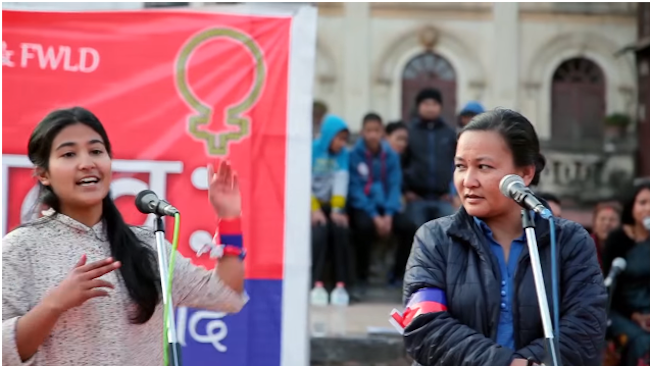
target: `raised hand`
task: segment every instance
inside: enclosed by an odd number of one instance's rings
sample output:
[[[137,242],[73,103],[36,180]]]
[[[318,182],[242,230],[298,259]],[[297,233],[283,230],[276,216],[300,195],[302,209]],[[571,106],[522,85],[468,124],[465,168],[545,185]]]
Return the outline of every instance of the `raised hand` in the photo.
[[[241,216],[241,196],[237,177],[231,167],[230,163],[226,161],[222,161],[219,166],[218,170],[215,174],[212,164],[208,164],[208,194],[209,200],[217,216],[222,219],[229,219]]]
[[[98,297],[109,296],[108,292],[101,288],[109,288],[113,289],[114,285],[104,280],[98,278],[119,268],[121,264],[109,258],[86,264],[87,258],[84,253],[73,269],[58,286],[48,293],[44,301],[50,304],[52,308],[62,313],[80,305],[92,298]]]

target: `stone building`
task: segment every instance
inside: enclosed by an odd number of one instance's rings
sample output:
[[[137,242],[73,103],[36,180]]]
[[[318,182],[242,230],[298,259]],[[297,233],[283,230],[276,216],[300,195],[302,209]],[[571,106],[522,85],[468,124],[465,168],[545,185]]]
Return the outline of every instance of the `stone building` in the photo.
[[[344,116],[353,128],[359,129],[363,114],[372,110],[389,120],[410,118],[416,91],[425,86],[435,86],[443,92],[444,117],[455,124],[455,115],[466,102],[477,99],[488,108],[499,106],[515,109],[527,116],[535,125],[549,160],[540,189],[562,195],[569,205],[588,205],[599,199],[611,197],[634,176],[636,141],[631,136],[636,129],[637,101],[637,83],[635,59],[632,53],[619,52],[637,37],[637,11],[635,3],[393,3],[318,3],[319,14],[315,97],[329,105],[329,110]]]
[[[640,177],[650,177],[650,3],[638,3],[638,40],[634,47],[636,52],[638,76],[639,95],[638,102],[638,143],[639,149],[638,154],[637,175]]]

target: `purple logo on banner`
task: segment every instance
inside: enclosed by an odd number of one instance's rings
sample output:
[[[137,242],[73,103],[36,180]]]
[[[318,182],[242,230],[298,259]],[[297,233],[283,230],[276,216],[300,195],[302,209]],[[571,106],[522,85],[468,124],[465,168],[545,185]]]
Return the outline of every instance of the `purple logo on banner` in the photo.
[[[280,354],[282,307],[282,280],[246,280],[246,290],[250,298],[240,313],[231,315],[199,309],[187,308],[178,308],[176,312],[176,323],[178,331],[178,339],[182,346],[182,354],[184,366],[240,365],[245,366],[280,366]]]

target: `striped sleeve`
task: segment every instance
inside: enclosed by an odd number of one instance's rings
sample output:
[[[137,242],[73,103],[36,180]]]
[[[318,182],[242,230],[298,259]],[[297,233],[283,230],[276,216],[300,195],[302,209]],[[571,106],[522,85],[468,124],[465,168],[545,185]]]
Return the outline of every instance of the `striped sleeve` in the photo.
[[[243,248],[243,240],[241,219],[239,218],[230,220],[221,220],[218,225],[218,229],[217,232],[219,236],[219,243],[226,245],[234,246],[238,248]]]
[[[319,200],[318,200],[314,194],[312,194],[311,197],[311,209],[312,211],[316,211],[320,209],[321,207]]]
[[[331,205],[333,210],[340,212],[344,210],[346,205],[346,201],[348,192],[349,182],[349,172],[346,170],[339,170],[335,172],[332,192]]]
[[[403,329],[407,327],[412,323],[414,319],[421,315],[440,312],[447,311],[447,307],[446,294],[442,289],[430,287],[431,288],[423,288],[414,293],[409,300],[402,315],[398,313],[391,314],[393,320]]]

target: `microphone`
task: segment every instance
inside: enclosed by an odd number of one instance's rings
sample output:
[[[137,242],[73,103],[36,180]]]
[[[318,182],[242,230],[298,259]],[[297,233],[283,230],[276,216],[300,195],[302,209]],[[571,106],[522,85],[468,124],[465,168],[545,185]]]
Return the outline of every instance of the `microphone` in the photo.
[[[612,265],[607,277],[604,281],[605,287],[610,287],[618,275],[626,269],[626,260],[620,257],[616,257],[612,262]]]
[[[536,212],[546,219],[549,219],[552,215],[551,211],[544,206],[528,187],[525,186],[523,179],[519,175],[511,174],[503,177],[499,184],[499,188],[503,195],[512,199],[525,209],[532,210]]]
[[[646,229],[646,230],[650,231],[650,216],[643,218],[643,225]]]
[[[177,209],[168,202],[162,199],[159,199],[153,191],[149,190],[143,190],[136,196],[135,200],[135,204],[137,208],[141,213],[145,214],[149,214],[153,213],[159,216],[173,216],[177,213],[179,213],[178,209]]]

